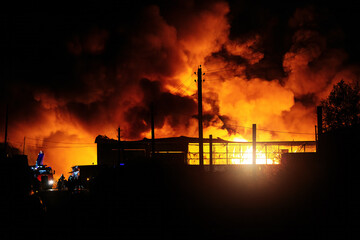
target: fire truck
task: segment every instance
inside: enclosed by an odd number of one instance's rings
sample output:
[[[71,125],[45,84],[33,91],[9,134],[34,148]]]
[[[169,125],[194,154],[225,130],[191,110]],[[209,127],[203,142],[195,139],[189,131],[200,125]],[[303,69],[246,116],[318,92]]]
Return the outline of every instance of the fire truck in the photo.
[[[30,167],[33,173],[35,180],[37,180],[39,184],[38,188],[39,187],[42,190],[50,189],[53,187],[54,181],[53,174],[54,176],[55,172],[51,167],[47,167],[47,165],[43,165],[44,156],[44,152],[40,151],[35,165],[31,166]]]

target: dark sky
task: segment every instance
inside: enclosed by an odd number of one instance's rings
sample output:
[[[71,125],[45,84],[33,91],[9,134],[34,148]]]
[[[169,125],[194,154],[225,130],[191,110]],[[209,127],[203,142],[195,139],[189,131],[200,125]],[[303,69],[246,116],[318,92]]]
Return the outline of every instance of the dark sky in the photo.
[[[160,10],[163,16],[170,22],[172,21],[174,10],[184,8],[184,1],[146,1],[146,5],[141,1],[59,1],[55,2],[43,1],[34,1],[26,4],[15,4],[1,9],[1,27],[2,31],[1,46],[2,53],[1,62],[3,79],[11,78],[13,82],[29,75],[38,75],[31,81],[42,85],[49,75],[53,75],[51,84],[56,84],[56,75],[73,75],[72,71],[73,63],[71,57],[67,54],[66,43],[75,35],[81,35],[95,27],[109,31],[112,35],[110,48],[119,51],[127,46],[127,39],[119,33],[121,30],[126,35],[141,23],[141,12],[144,7],[153,4],[160,6]],[[267,54],[266,57],[276,61],[280,61],[284,53],[289,49],[294,29],[289,28],[289,20],[297,8],[309,6],[314,7],[316,22],[312,27],[328,37],[328,45],[345,49],[349,56],[349,62],[359,62],[360,48],[358,42],[358,15],[360,10],[355,1],[343,1],[339,2],[327,1],[269,1],[228,1],[230,8],[229,18],[231,25],[230,37],[232,38],[256,32],[261,34],[265,39],[261,46]],[[200,9],[206,6],[209,1],[195,1],[195,5]],[[105,61],[115,56],[110,50],[103,57]],[[9,63],[14,68],[10,77],[8,71]],[[114,32],[119,32],[114,39]],[[71,84],[65,86],[70,87],[73,83],[71,79]]]

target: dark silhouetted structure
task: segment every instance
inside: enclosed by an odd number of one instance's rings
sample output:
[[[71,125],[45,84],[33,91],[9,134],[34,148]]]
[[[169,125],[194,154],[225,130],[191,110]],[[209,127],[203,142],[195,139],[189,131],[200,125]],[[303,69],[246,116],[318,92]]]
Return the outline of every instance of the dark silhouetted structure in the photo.
[[[152,143],[155,142],[156,150],[154,156],[156,160],[165,164],[180,165],[199,165],[199,154],[198,147],[199,142],[198,138],[183,137],[152,139],[145,139],[137,141],[122,141],[121,144],[125,164],[141,160],[145,160],[150,158],[152,150]],[[253,144],[250,142],[240,142],[228,141],[218,138],[216,139],[211,139],[211,152],[210,149],[210,139],[204,139],[204,164],[209,166],[211,156],[213,160],[213,165],[225,165],[252,164],[253,154],[252,148]],[[277,142],[257,142],[256,147],[256,164],[279,164],[281,161],[281,154],[286,153],[310,153],[315,154],[316,150],[316,141],[279,141]],[[116,166],[116,161],[118,149],[118,141],[100,135],[96,138],[97,148],[98,165]]]

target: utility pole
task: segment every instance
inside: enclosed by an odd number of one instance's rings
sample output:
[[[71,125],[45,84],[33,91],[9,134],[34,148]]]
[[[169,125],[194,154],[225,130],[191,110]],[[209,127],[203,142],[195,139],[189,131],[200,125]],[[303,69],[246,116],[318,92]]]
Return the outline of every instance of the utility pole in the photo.
[[[317,130],[317,152],[321,147],[321,143],[323,130],[322,117],[322,106],[317,106],[317,125],[318,123]]]
[[[118,134],[117,138],[118,136],[118,142],[122,141],[121,140],[121,130],[120,125],[117,130]]]
[[[252,164],[255,165],[256,163],[256,124],[253,124],[252,127],[253,136],[252,137],[253,153],[253,157]]]
[[[118,134],[118,163],[115,165],[120,165],[121,161],[121,134],[120,134],[121,132],[120,125],[117,130]]]
[[[7,139],[8,123],[8,103],[6,106],[5,121],[5,134],[4,145],[4,149],[5,159],[7,155]]]
[[[151,158],[154,159],[155,153],[155,134],[154,117],[154,106],[153,101],[150,106],[151,120],[151,139],[152,137],[151,144]]]
[[[315,135],[316,149],[316,153],[318,150],[318,142],[317,131],[317,127],[315,124]]]
[[[25,145],[26,137],[24,137],[23,150],[23,155],[25,155]]]
[[[318,106],[317,109],[317,115],[318,131],[318,140],[323,132],[322,116],[322,106]]]
[[[203,83],[202,76],[202,70],[201,65],[200,65],[197,72],[198,94],[198,119],[199,137],[199,165],[202,166],[203,166],[204,162],[203,161],[203,129],[202,110],[202,81]]]
[[[212,152],[213,142],[212,135],[209,135],[209,146],[210,162],[209,161],[210,168],[210,172],[214,171],[213,170],[213,150]]]

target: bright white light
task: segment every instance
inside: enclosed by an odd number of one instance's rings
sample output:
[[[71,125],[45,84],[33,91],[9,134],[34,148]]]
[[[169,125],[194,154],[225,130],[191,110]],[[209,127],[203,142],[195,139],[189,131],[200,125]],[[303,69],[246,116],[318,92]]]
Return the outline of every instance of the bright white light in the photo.
[[[230,141],[241,142],[249,142],[247,140],[242,137],[232,137],[231,136]]]
[[[48,183],[49,185],[53,185],[54,181],[53,180],[49,180]]]

